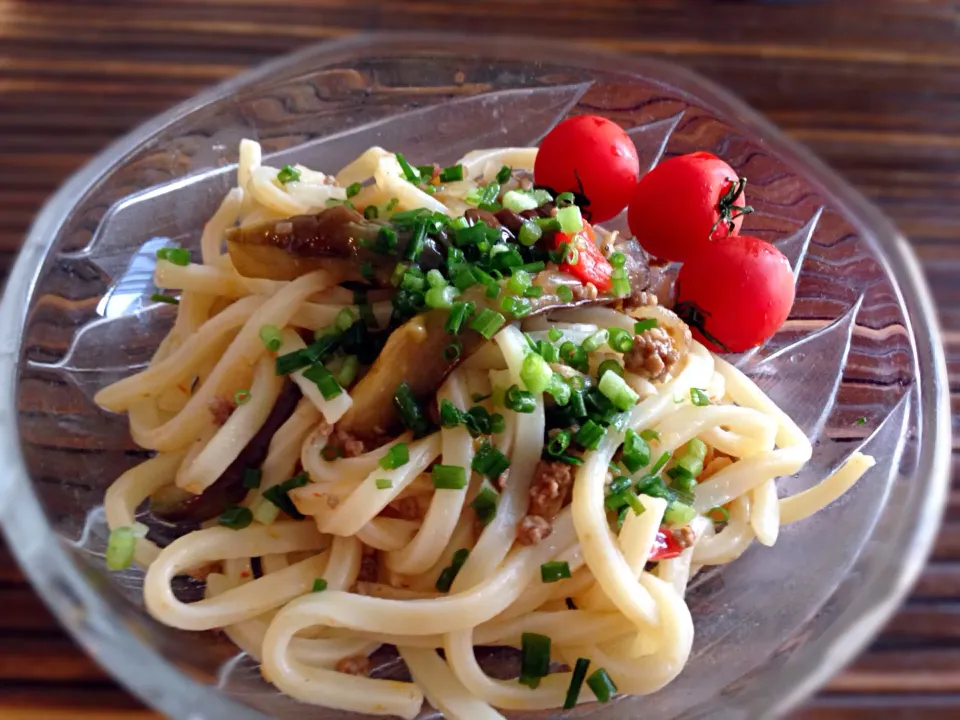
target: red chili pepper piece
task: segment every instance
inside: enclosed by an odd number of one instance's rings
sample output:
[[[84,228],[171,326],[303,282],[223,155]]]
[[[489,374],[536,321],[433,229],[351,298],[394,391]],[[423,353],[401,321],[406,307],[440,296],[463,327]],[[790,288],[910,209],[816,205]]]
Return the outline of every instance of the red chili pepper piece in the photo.
[[[612,267],[608,260],[604,257],[597,245],[595,233],[590,225],[584,221],[584,229],[571,236],[561,232],[555,233],[554,250],[558,250],[563,243],[567,243],[568,248],[576,248],[576,264],[564,262],[559,265],[561,270],[575,277],[584,284],[591,283],[602,293],[610,290],[612,286]]]
[[[665,527],[661,527],[658,532],[648,561],[656,561],[670,559],[679,556],[682,552],[684,548],[670,530]]]

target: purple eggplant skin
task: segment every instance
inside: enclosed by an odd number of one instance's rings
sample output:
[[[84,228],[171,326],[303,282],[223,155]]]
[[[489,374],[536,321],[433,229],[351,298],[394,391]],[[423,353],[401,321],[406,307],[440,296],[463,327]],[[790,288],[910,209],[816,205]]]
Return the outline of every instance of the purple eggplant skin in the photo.
[[[228,507],[241,501],[248,491],[243,486],[244,472],[250,468],[259,468],[266,458],[270,441],[279,428],[291,417],[301,397],[301,391],[295,382],[287,381],[263,425],[218,479],[197,496],[172,486],[152,496],[150,500],[150,512],[160,520],[177,523],[204,521],[219,515]]]

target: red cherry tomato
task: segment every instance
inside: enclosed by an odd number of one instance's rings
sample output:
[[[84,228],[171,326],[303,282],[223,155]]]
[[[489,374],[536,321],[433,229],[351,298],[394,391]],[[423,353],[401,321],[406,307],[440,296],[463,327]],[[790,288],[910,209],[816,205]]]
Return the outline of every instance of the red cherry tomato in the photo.
[[[561,244],[566,243],[576,250],[576,263],[561,262],[560,266],[561,270],[579,279],[583,284],[592,283],[600,293],[609,291],[612,286],[612,267],[608,260],[604,257],[596,243],[596,236],[589,223],[584,222],[584,228],[572,236],[559,232],[554,235],[554,250],[558,250]]]
[[[557,193],[574,192],[585,218],[595,223],[611,219],[625,208],[639,175],[639,162],[635,145],[629,137],[616,123],[599,116],[583,115],[564,120],[548,133],[540,144],[534,167],[534,182]]]
[[[771,244],[750,236],[738,236],[708,243],[707,247],[691,258],[680,268],[675,287],[676,302],[673,310],[691,327],[694,337],[714,352],[740,352],[759,345],[772,336],[787,319],[794,300],[795,291],[792,270],[786,257]]]
[[[744,186],[747,180],[741,180],[727,163],[707,152],[696,152],[691,154],[675,157],[660,163],[637,183],[629,203],[628,218],[630,230],[644,249],[654,257],[676,261],[684,261],[693,256],[711,241],[739,234],[743,214],[753,211],[745,206]]]

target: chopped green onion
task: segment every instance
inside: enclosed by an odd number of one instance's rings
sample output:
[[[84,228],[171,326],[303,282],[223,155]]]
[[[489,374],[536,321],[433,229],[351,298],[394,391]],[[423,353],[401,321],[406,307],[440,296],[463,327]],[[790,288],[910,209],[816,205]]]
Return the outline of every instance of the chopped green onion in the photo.
[[[670,452],[664,452],[660,457],[657,462],[649,472],[649,475],[653,476],[660,472],[669,460],[670,458]]]
[[[385,489],[389,489],[393,487],[393,481],[387,478],[380,478],[375,480],[376,488],[381,490]]]
[[[503,165],[496,175],[496,180],[501,184],[505,183],[511,178],[512,170],[509,166]]]
[[[521,296],[527,288],[531,285],[532,279],[528,272],[514,269],[507,283],[507,287],[510,292]]]
[[[327,334],[320,338],[314,343],[306,348],[279,356],[275,359],[275,371],[277,375],[286,375],[325,359],[336,350],[341,343],[341,338],[335,334]]]
[[[537,286],[532,286],[527,288],[523,292],[523,297],[528,298],[537,298],[541,297],[544,293],[544,288]]]
[[[443,352],[443,357],[449,361],[453,361],[460,357],[462,350],[461,344],[457,342],[453,342],[446,346]]]
[[[576,442],[585,448],[592,450],[596,450],[601,440],[606,433],[605,429],[592,420],[588,420],[579,428],[574,437]]]
[[[598,379],[602,378],[606,372],[611,371],[622,377],[624,376],[624,370],[620,363],[613,359],[608,358],[599,364],[597,374]]]
[[[416,166],[416,168],[425,182],[431,180],[435,169],[435,165],[429,164],[431,165],[420,165]]]
[[[629,295],[631,290],[628,273],[624,267],[615,267],[611,273],[612,287],[613,294],[619,297],[625,297]]]
[[[547,190],[540,188],[536,188],[532,190],[532,194],[538,203],[538,207],[553,201],[553,196]]]
[[[173,248],[162,248],[157,251],[157,258],[163,260],[170,262],[173,264],[184,267],[190,264],[190,251],[183,248],[171,247]]]
[[[364,218],[370,220],[379,218],[379,211],[376,205],[370,205],[365,207],[363,212]]]
[[[546,452],[548,456],[556,458],[564,454],[570,443],[572,438],[570,430],[562,430],[554,435],[547,444],[546,448]]]
[[[599,702],[604,703],[608,702],[617,691],[617,687],[604,669],[600,668],[588,677],[586,681],[587,684],[593,692]]]
[[[668,505],[663,517],[665,524],[672,526],[683,526],[688,524],[697,514],[692,506],[676,501]]]
[[[490,414],[490,434],[498,434],[504,432],[506,428],[505,419],[501,414],[497,413]]]
[[[318,578],[314,580],[312,588],[312,592],[321,592],[327,590],[328,584],[326,580],[322,578]]]
[[[322,363],[316,363],[306,370],[303,371],[303,377],[308,380],[312,381],[320,391],[325,400],[331,400],[341,395],[343,391],[337,380],[327,368]]]
[[[565,207],[562,207],[557,211],[556,218],[560,225],[561,231],[566,234],[573,234],[583,230],[583,223],[580,208],[575,205]]]
[[[390,199],[384,209],[388,212],[393,211],[395,207],[399,204],[399,199],[395,197]]]
[[[380,467],[386,470],[394,469],[404,466],[409,460],[409,449],[406,443],[402,442],[398,442],[390,448],[384,456],[379,461]]]
[[[640,433],[640,437],[649,443],[654,440],[659,440],[660,437],[658,432],[653,429],[645,429]]]
[[[525,356],[521,367],[520,376],[522,382],[531,393],[542,393],[549,386],[553,376],[553,371],[544,359],[539,355],[531,352]]]
[[[728,510],[724,507],[720,506],[713,507],[706,514],[715,522],[725,522],[729,521],[730,515]]]
[[[301,177],[301,172],[289,165],[284,165],[277,175],[277,180],[284,185],[290,182],[299,181]]]
[[[493,480],[500,476],[510,465],[509,459],[501,452],[488,442],[484,441],[474,456],[471,466],[472,470]]]
[[[563,709],[567,710],[575,708],[590,664],[590,660],[586,658],[578,658],[573,671],[570,684],[568,688]]]
[[[607,372],[600,378],[598,386],[600,392],[610,400],[620,411],[626,411],[635,405],[639,399],[639,395],[628,385],[624,379],[615,373],[611,372]]]
[[[424,221],[420,220],[414,223],[413,234],[405,250],[404,255],[405,259],[416,262],[418,261],[426,243],[427,227]]]
[[[355,355],[350,355],[345,357],[342,365],[336,376],[336,380],[341,387],[349,387],[355,380],[359,371],[359,358]]]
[[[641,468],[647,465],[650,460],[650,449],[643,437],[631,429],[626,431],[621,457],[621,461],[628,471],[632,473],[636,472]]]
[[[106,552],[106,562],[108,569],[116,571],[126,569],[133,561],[137,539],[131,526],[121,526],[111,530],[108,541]]]
[[[551,641],[549,637],[533,633],[521,633],[521,673],[519,682],[533,689],[537,688],[542,678],[549,674],[551,647]]]
[[[503,206],[508,209],[516,213],[520,213],[527,210],[537,209],[538,205],[535,199],[528,193],[512,190],[504,194],[503,199]]]
[[[428,283],[431,288],[441,288],[447,285],[447,281],[439,270],[435,269],[432,269],[428,271],[426,278]]]
[[[455,552],[453,556],[451,565],[444,569],[441,573],[434,587],[440,592],[449,592],[453,582],[463,565],[469,557],[469,549],[460,549]]]
[[[702,473],[703,469],[703,462],[706,456],[707,448],[704,442],[698,438],[692,438],[675,454],[674,465],[683,468],[690,477],[695,477]]]
[[[407,383],[403,381],[398,386],[395,392],[393,400],[403,424],[409,429],[413,431],[416,437],[421,437],[429,431],[430,425]]]
[[[433,468],[431,473],[434,487],[436,489],[444,489],[459,490],[465,488],[467,483],[467,479],[465,469],[461,466],[436,464]]]
[[[408,271],[404,275],[401,281],[400,287],[405,290],[415,291],[419,291],[424,289],[426,283],[424,278],[420,277],[413,273]]]
[[[442,169],[439,174],[439,180],[443,183],[459,181],[464,180],[464,168],[462,164],[456,164],[458,165],[449,166]]]
[[[179,305],[180,302],[178,298],[170,296],[160,293],[155,293],[151,295],[151,301],[175,305]]]
[[[610,327],[609,332],[608,346],[616,352],[625,353],[632,349],[633,343],[632,335],[625,329],[617,327]]]
[[[506,312],[511,313],[514,317],[519,318],[526,316],[531,312],[532,308],[530,304],[524,300],[511,296],[506,296],[501,302],[501,308]]]
[[[488,308],[484,308],[471,322],[470,327],[478,332],[487,339],[492,338],[496,333],[506,322],[505,317],[501,314]]]
[[[225,509],[218,518],[218,524],[222,526],[235,530],[239,530],[247,527],[253,522],[253,513],[249,508],[237,505],[233,505]]]
[[[351,308],[343,308],[338,313],[335,320],[336,327],[342,332],[347,330],[357,320]]]
[[[250,390],[242,389],[235,392],[234,397],[234,403],[239,406],[247,403],[251,398]]]
[[[641,334],[646,331],[658,327],[658,321],[654,318],[648,318],[635,322],[634,329],[635,334]]]
[[[500,193],[500,186],[499,182],[493,181],[484,187],[479,198],[479,206],[483,209],[490,209],[488,208],[484,208],[485,205],[489,206],[495,203]]]
[[[267,489],[263,491],[262,497],[272,503],[291,517],[295,519],[303,519],[304,517],[297,509],[292,501],[289,497],[289,491],[293,489],[305,486],[309,481],[309,475],[305,472],[303,472]],[[258,512],[257,517],[260,517]]]
[[[698,388],[691,388],[690,393],[692,404],[700,407],[709,405],[710,401],[708,395],[702,390]]]
[[[609,335],[609,331],[605,329],[600,329],[585,339],[582,344],[583,349],[587,352],[593,352],[597,350],[608,341]]]
[[[549,329],[547,334],[550,341],[555,343],[559,341],[563,336],[563,332],[555,327]]]
[[[360,193],[364,186],[359,182],[355,182],[346,187],[346,197],[351,198],[355,196]]]
[[[535,218],[534,221],[543,231],[559,231],[562,229],[559,221],[556,217],[549,217],[545,218]]]
[[[270,324],[265,324],[259,328],[259,336],[265,347],[269,350],[275,352],[281,347],[282,343],[281,333],[277,326]]]
[[[573,294],[572,290],[569,286],[565,285],[561,285],[556,288],[556,295],[562,302],[567,303],[572,302],[573,298]]]
[[[419,172],[416,168],[412,167],[401,153],[395,153],[396,159],[406,180],[412,183],[416,183],[421,181],[421,176]]]
[[[549,363],[559,362],[559,349],[554,345],[545,341],[539,341],[535,351]]]
[[[613,252],[608,259],[611,265],[615,268],[624,267],[626,262],[626,257],[623,253],[619,252]]]
[[[545,269],[546,265],[544,261],[536,261],[518,265],[515,269],[525,271],[532,274],[537,273]]]
[[[568,365],[578,370],[585,372],[589,368],[587,354],[584,348],[570,341],[566,341],[559,347],[560,358]]]
[[[496,515],[498,502],[500,497],[499,493],[489,480],[485,478],[482,483],[476,497],[471,501],[470,505],[483,525],[487,525]]]
[[[247,489],[255,489],[259,488],[262,480],[262,469],[251,467],[244,470],[242,485]]]
[[[536,399],[532,393],[521,389],[518,385],[514,384],[507,389],[504,398],[504,405],[514,412],[527,414],[533,413],[536,407]]]
[[[266,525],[272,524],[276,519],[280,512],[280,508],[272,502],[265,499],[260,499],[253,509],[253,518],[259,523]]]
[[[551,583],[556,582],[562,579],[570,579],[572,576],[569,563],[565,561],[554,561],[545,563],[540,566],[542,583]]]
[[[442,287],[432,287],[425,293],[425,301],[427,306],[434,309],[443,309],[450,308],[458,293],[457,289],[449,284]]]
[[[548,386],[545,391],[551,395],[556,403],[561,406],[566,406],[570,400],[572,391],[569,385],[560,373],[554,373]]]
[[[555,204],[559,207],[565,207],[570,206],[575,204],[575,195],[571,192],[562,192],[556,196]]]

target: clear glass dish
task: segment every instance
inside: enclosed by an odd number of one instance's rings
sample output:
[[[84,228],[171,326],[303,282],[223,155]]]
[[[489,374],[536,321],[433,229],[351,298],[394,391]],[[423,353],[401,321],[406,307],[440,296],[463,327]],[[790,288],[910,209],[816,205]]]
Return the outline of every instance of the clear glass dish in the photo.
[[[687,594],[698,632],[689,665],[675,682],[655,695],[575,710],[568,716],[758,718],[782,713],[804,699],[862,648],[898,604],[918,574],[934,538],[947,489],[950,431],[945,365],[931,298],[908,246],[886,219],[831,171],[722,89],[682,69],[652,60],[526,41],[412,35],[362,36],[309,48],[214,88],[148,123],[113,145],[71,179],[47,204],[30,232],[6,290],[0,322],[2,384],[0,452],[8,468],[0,476],[0,516],[9,544],[39,592],[68,630],[120,681],[151,705],[178,719],[328,718],[337,714],[280,697],[223,637],[162,628],[144,612],[139,593],[141,572],[108,573],[103,558],[106,534],[100,505],[107,485],[144,455],[129,438],[125,418],[99,411],[90,400],[95,390],[146,362],[172,318],[169,307],[150,306],[153,236],[169,236],[196,247],[202,224],[233,182],[238,140],[257,138],[279,167],[287,157],[322,170],[337,169],[372,144],[403,152],[414,162],[449,162],[472,148],[535,143],[556,121],[571,113],[603,114],[631,129],[646,168],[665,156],[703,149],[716,152],[750,180],[747,197],[757,212],[746,219],[744,231],[775,242],[798,267],[797,299],[790,321],[767,346],[738,362],[815,439],[815,458],[800,475],[780,481],[781,490],[791,492],[817,481],[860,446],[879,462],[844,498],[810,520],[786,527],[774,549],[753,546],[737,563],[700,575]]]

